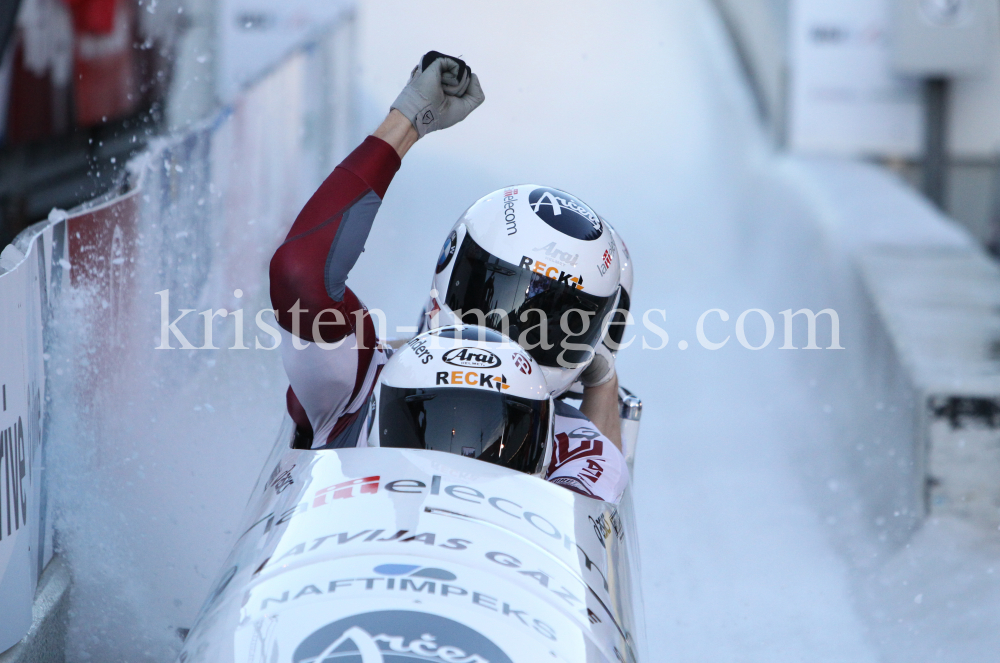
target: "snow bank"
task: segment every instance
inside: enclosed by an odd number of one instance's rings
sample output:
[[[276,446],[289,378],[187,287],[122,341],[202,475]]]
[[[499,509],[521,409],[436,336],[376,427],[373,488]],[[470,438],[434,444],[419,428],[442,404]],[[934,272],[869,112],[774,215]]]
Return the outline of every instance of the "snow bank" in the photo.
[[[266,263],[302,204],[341,155],[334,146],[346,144],[350,103],[341,54],[350,30],[338,29],[301,47],[240,93],[234,102],[191,131],[159,140],[132,163],[119,193],[41,223],[26,240],[31,247],[35,234],[46,241],[38,262],[48,284],[48,298],[43,297],[48,405],[44,449],[49,523],[56,523],[56,548],[66,555],[74,575],[67,660],[169,661],[182,644],[176,629],[189,626],[233,540],[232,533],[282,420],[285,380],[277,353],[255,348],[258,334],[265,349],[274,343],[254,321],[259,310],[268,309]],[[168,333],[168,349],[162,349],[162,305],[170,322],[192,308],[174,327],[200,349],[179,349],[179,336]],[[11,269],[28,250],[4,253],[3,270]],[[211,349],[205,333],[203,310],[214,311]],[[229,351],[243,336],[247,351]]]

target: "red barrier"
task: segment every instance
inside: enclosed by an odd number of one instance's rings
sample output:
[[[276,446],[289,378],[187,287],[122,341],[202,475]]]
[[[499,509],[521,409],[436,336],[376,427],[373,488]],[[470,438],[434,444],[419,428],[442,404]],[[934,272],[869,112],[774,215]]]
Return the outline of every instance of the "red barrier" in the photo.
[[[112,118],[128,115],[138,108],[141,96],[138,85],[136,54],[132,46],[135,39],[135,9],[133,3],[126,0],[75,0],[73,4],[75,39],[74,86],[77,122],[79,126],[95,125]]]
[[[107,204],[68,219],[66,232],[72,286],[85,294],[87,301],[82,314],[86,322],[102,332],[91,335],[91,341],[100,345],[94,348],[94,365],[103,369],[120,364],[134,307],[136,241],[140,210],[138,189]],[[102,381],[113,378],[114,371],[102,370],[100,377]]]

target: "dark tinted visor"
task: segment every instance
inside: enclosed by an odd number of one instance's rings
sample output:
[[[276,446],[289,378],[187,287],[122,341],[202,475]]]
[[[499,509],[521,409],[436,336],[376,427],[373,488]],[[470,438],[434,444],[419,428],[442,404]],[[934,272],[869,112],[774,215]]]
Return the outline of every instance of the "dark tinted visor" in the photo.
[[[626,290],[623,287],[620,291],[619,301],[614,313],[608,329],[608,337],[615,346],[620,345],[628,319],[628,314],[630,310],[630,298]]]
[[[379,416],[380,445],[384,447],[430,449],[478,459],[527,473],[538,473],[543,462],[549,417],[549,401],[534,401],[482,390],[449,387],[427,389],[399,388],[381,385]]]
[[[524,267],[506,262],[483,249],[467,234],[456,257],[445,300],[446,304],[454,311],[461,311],[461,320],[467,324],[482,325],[505,333],[525,348],[540,365],[569,367],[589,359],[590,351],[599,341],[605,318],[615,304],[615,296],[601,297],[588,294],[576,288],[568,273],[556,268],[552,273],[554,278],[532,271],[530,259],[525,258]]]

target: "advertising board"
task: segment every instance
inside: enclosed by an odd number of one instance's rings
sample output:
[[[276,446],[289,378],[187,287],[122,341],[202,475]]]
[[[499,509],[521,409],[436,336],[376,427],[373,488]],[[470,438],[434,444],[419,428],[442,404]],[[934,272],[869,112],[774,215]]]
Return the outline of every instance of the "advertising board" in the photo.
[[[868,155],[911,157],[920,153],[922,120],[920,80],[895,75],[890,64],[889,1],[832,3],[821,0],[792,0],[789,21],[789,59],[787,143],[796,152],[845,155],[849,156]]]
[[[51,267],[61,272],[59,259],[53,260],[52,251],[61,251],[60,230],[49,228],[22,244],[26,254],[20,262],[0,275],[0,423],[0,605],[3,609],[3,617],[0,621],[0,652],[8,649],[19,641],[31,624],[33,598],[40,571],[51,555],[51,546],[46,546],[46,528],[43,520],[42,461],[42,435],[45,376],[43,360],[43,320],[52,278]],[[13,247],[7,254],[22,254],[20,247]]]

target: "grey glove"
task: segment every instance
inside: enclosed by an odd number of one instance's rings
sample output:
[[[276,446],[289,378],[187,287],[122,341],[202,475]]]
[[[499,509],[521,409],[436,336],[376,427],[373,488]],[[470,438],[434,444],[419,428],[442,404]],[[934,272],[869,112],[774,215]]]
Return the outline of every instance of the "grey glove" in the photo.
[[[478,79],[464,61],[430,50],[413,70],[409,82],[390,107],[399,111],[410,120],[421,138],[431,131],[447,128],[463,120],[486,99]]]
[[[595,348],[594,355],[590,363],[579,376],[580,383],[585,387],[595,387],[607,383],[616,375],[615,360],[615,356],[607,346],[602,342]]]

